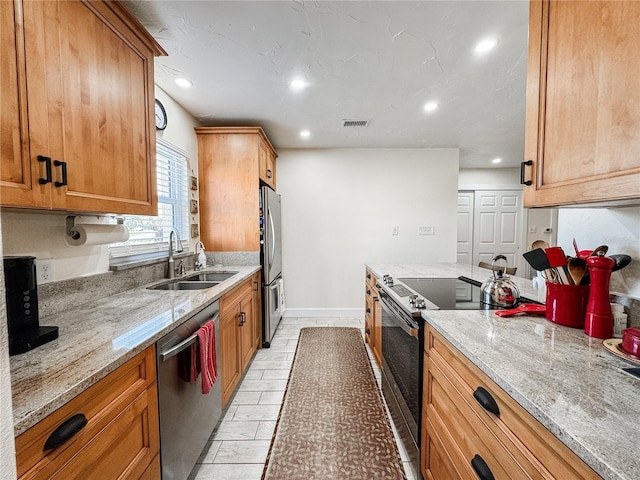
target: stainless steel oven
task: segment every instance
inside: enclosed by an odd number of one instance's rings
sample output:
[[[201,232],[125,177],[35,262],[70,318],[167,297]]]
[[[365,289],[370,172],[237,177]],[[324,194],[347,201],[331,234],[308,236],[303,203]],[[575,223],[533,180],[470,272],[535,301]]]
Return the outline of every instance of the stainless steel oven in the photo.
[[[379,287],[380,302],[382,307],[382,388],[390,413],[409,458],[416,478],[420,478],[419,459],[422,379],[421,377],[423,358],[421,351],[424,335],[423,323],[420,317],[415,318],[410,315],[388,294]]]

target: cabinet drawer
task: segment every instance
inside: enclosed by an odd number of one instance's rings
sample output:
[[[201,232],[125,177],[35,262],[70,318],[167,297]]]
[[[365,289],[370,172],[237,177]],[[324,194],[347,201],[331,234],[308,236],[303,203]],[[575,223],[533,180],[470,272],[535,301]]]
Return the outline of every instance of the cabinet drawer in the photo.
[[[242,298],[248,294],[252,294],[253,290],[252,282],[252,278],[249,278],[229,292],[222,296],[220,300],[220,314],[221,316],[225,315],[228,311],[236,308],[237,304],[241,302]]]
[[[483,438],[494,439],[506,449],[524,471],[534,478],[583,479],[600,479],[598,475],[498,386],[453,347],[440,335],[429,327],[425,339],[426,356],[425,367],[425,376],[428,368],[434,368],[436,377],[445,378],[450,385],[449,391],[453,395],[459,395],[458,401],[464,406],[464,417],[478,425],[483,425]],[[499,409],[499,416],[490,413],[483,408],[474,397],[474,393],[478,387],[484,388],[494,399]],[[425,397],[428,392],[425,387]]]
[[[529,468],[526,474],[520,464],[512,455],[509,450],[510,444],[506,448],[486,426],[483,421],[473,410],[466,399],[459,393],[433,359],[428,359],[428,366],[423,403],[427,410],[427,417],[439,432],[439,437],[456,447],[448,451],[461,471],[465,471],[469,474],[473,474],[470,462],[476,455],[480,455],[490,469],[495,478],[536,478],[534,468]],[[517,449],[512,448],[511,452],[518,453]]]
[[[21,435],[16,440],[16,452],[19,478],[89,478],[86,474],[93,465],[110,465],[103,471],[113,473],[115,478],[130,467],[136,470],[138,478],[159,449],[158,431],[157,394],[155,384],[155,348],[151,346]],[[45,443],[53,431],[69,418],[81,412],[87,419],[86,426],[66,442],[58,447],[47,451],[43,450]],[[117,469],[133,461],[138,467],[130,466],[116,473]],[[101,478],[109,478],[107,474]]]

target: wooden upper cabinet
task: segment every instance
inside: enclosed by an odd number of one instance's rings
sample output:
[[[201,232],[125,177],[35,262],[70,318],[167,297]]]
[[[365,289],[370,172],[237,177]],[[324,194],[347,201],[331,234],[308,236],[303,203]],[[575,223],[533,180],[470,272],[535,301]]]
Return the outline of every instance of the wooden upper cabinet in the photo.
[[[265,169],[272,171],[273,188],[275,184],[275,163],[276,153],[261,127],[198,127],[194,129],[197,135],[199,174],[201,229],[201,240],[213,251],[232,252],[241,251],[260,251],[259,201],[259,186],[266,184],[261,175],[263,160]]]
[[[640,203],[640,90],[637,85],[640,74],[640,2],[600,1],[596,2],[578,1],[574,2],[533,0],[530,5],[529,49],[527,88],[525,159],[534,162],[531,166],[524,166],[524,180],[532,180],[532,185],[525,187],[525,207],[579,204],[601,202]]]
[[[271,144],[267,141],[261,140],[259,147],[259,166],[260,170],[259,174],[260,180],[275,190],[276,186],[276,171],[275,169],[276,155]]]
[[[2,2],[2,65],[11,75],[2,79],[2,163],[12,166],[1,174],[2,205],[9,206],[106,213],[157,214],[155,163],[155,148],[153,58],[165,53],[140,24],[117,2],[50,1],[46,2],[16,2]],[[10,106],[5,116],[5,98]]]

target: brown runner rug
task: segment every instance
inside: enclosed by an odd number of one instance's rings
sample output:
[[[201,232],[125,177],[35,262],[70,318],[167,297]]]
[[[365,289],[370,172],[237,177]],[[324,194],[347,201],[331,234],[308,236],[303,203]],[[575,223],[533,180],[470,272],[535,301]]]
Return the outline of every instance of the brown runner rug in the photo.
[[[268,480],[406,479],[403,467],[379,390],[376,383],[360,330],[355,328],[333,327],[308,327],[301,330],[292,369],[262,478]]]

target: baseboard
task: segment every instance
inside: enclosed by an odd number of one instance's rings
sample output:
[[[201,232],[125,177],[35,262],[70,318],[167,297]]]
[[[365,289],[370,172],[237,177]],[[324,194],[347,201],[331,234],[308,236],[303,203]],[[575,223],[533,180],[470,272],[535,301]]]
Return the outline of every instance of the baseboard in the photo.
[[[312,318],[337,318],[341,317],[346,318],[357,318],[364,319],[364,308],[292,308],[286,308],[283,313],[283,317]]]

